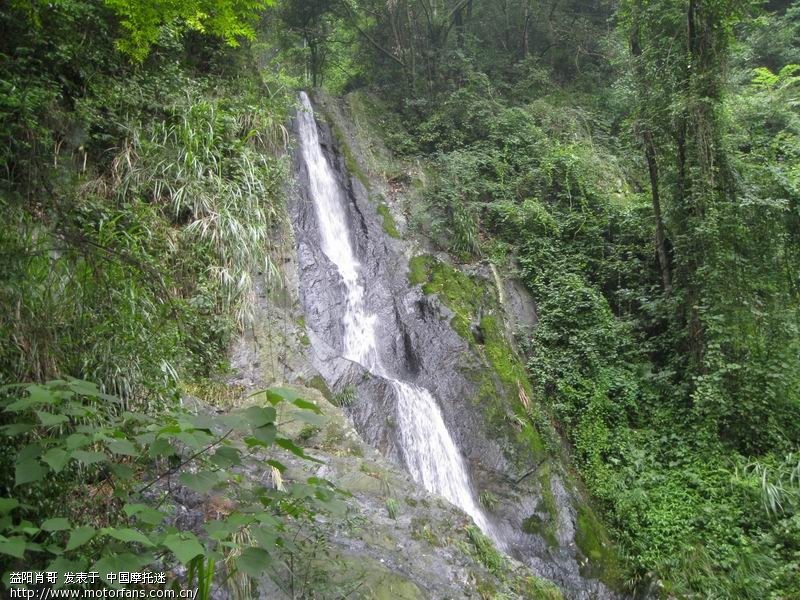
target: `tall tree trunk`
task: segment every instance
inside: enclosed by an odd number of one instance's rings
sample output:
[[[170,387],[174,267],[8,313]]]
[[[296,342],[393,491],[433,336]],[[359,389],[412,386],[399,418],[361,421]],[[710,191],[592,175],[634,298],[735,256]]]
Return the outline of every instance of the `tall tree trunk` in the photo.
[[[645,156],[647,162],[650,181],[652,202],[656,227],[656,248],[661,274],[663,289],[666,295],[670,295],[672,290],[672,280],[670,260],[666,246],[666,238],[662,215],[659,190],[659,176],[655,148],[651,131],[646,131],[642,134],[644,145]]]
[[[659,185],[659,173],[654,140],[651,130],[646,127],[641,133],[645,157],[648,168],[650,182],[652,203],[656,229],[656,248],[664,293],[669,296],[672,291],[672,276],[670,260],[666,245],[666,237],[661,208]],[[642,52],[641,45],[639,24],[641,0],[634,5],[633,24],[630,39],[631,52],[636,62],[636,70],[640,79],[644,79],[640,61]],[[640,86],[645,83],[641,81]]]
[[[531,17],[530,10],[530,2],[526,2],[525,6],[524,17],[524,23],[522,37],[522,57],[523,59],[527,57],[529,53],[529,30]]]

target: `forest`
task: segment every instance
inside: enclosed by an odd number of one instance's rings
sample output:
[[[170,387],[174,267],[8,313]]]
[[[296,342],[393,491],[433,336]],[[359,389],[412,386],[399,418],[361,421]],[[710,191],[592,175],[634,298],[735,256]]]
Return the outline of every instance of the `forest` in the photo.
[[[3,593],[53,585],[14,578],[22,572],[99,573],[99,583],[62,580],[55,587],[120,589],[113,572],[167,573],[166,584],[137,577],[129,589],[194,588],[200,598],[629,598],[800,599],[800,1],[784,0],[10,0],[0,6],[0,565]],[[601,580],[603,593],[577,593],[460,513],[454,516],[396,474],[376,476],[370,447],[325,430],[324,418],[345,431],[370,404],[377,366],[347,386],[325,375],[286,377],[286,364],[314,360],[322,347],[313,311],[290,306],[290,279],[299,277],[302,299],[311,285],[285,266],[304,255],[291,198],[298,185],[300,90],[308,92],[320,125],[322,149],[344,164],[346,189],[366,189],[389,248],[401,247],[408,287],[447,314],[457,343],[475,358],[462,421],[498,447],[518,488],[488,484],[465,433],[452,434],[467,463],[479,509],[500,522],[523,493],[536,497],[524,534],[576,557],[581,577]],[[380,559],[381,576],[355,574],[353,553],[372,527],[403,528],[402,548],[421,543],[458,563],[463,596],[425,586],[411,568]],[[231,349],[245,336],[256,336],[283,371],[263,369],[253,386],[241,384]],[[504,334],[502,282],[514,280],[535,305],[535,324]],[[564,545],[558,479],[569,492],[574,543]],[[445,424],[452,429],[460,409],[440,400]],[[347,488],[358,474],[376,489]],[[437,517],[463,523],[437,533]],[[380,504],[367,510],[363,494],[375,492]],[[340,541],[357,529],[359,544]]]

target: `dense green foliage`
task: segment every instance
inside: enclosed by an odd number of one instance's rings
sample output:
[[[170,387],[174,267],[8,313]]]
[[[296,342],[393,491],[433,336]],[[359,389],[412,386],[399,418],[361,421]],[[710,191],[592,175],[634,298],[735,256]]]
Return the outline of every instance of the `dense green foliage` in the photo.
[[[277,443],[269,404],[235,417],[199,423],[178,407],[179,384],[223,368],[229,341],[247,322],[252,273],[274,271],[268,260],[271,228],[283,216],[279,193],[286,180],[285,129],[293,88],[303,81],[341,93],[359,88],[386,143],[398,157],[424,165],[419,193],[425,201],[408,215],[413,229],[464,262],[489,261],[505,275],[521,278],[538,303],[538,327],[518,334],[528,365],[509,355],[499,324],[485,308],[488,287],[427,256],[412,260],[411,279],[452,306],[454,328],[485,356],[499,382],[478,381],[490,426],[503,428],[511,405],[519,430],[514,460],[536,464],[556,428],[597,509],[577,515],[580,551],[604,566],[605,524],[622,554],[628,588],[676,597],[800,599],[800,4],[781,0],[762,6],[738,0],[625,0],[619,3],[517,0],[280,1],[244,0],[6,2],[0,17],[0,383],[35,384],[3,389],[0,554],[8,564],[94,563],[101,557],[153,565],[183,562],[201,590],[225,561],[242,597],[249,595],[253,563],[282,539],[286,514],[313,529],[313,514],[333,493],[324,481],[292,489],[243,489],[240,501],[260,504],[245,516],[233,511],[200,537],[169,524],[169,511],[141,488],[168,473],[205,492],[236,479],[250,451]],[[472,550],[490,571],[503,561],[476,530],[468,530]],[[75,495],[89,487],[105,500],[88,512]],[[378,208],[391,236],[401,235],[387,206]],[[526,528],[552,539],[552,523],[528,522]],[[242,441],[225,435],[230,428],[245,430]],[[292,570],[277,564],[276,580]],[[351,403],[351,389],[334,400]]]
[[[180,384],[207,376],[224,364],[231,336],[248,323],[254,272],[269,273],[270,229],[283,213],[279,193],[286,180],[286,120],[292,97],[281,73],[259,74],[250,48],[230,49],[242,37],[252,37],[262,2],[223,2],[95,2],[13,3],[0,9],[0,218],[4,221],[0,238],[0,383],[37,382],[1,388],[0,562],[7,586],[9,571],[30,569],[80,572],[171,571],[182,563],[187,569],[181,583],[198,588],[205,598],[225,581],[239,598],[252,597],[254,581],[266,573],[279,583],[291,579],[294,559],[319,537],[316,514],[333,506],[334,490],[324,481],[282,485],[280,463],[271,459],[272,480],[249,486],[242,475],[282,449],[305,457],[303,451],[277,433],[275,403],[290,401],[316,423],[318,409],[285,391],[268,392],[263,405],[222,416],[199,416],[178,403]],[[163,484],[173,480],[189,492],[204,495],[208,514],[202,531],[186,525]]]
[[[141,68],[127,63],[113,47],[113,16],[91,2],[43,8],[34,30],[17,11],[4,12],[4,68],[2,127],[3,148],[2,215],[5,226],[1,243],[4,311],[0,321],[4,341],[0,364],[4,382],[72,375],[103,383],[106,389],[126,399],[166,398],[175,388],[176,373],[184,369],[202,375],[221,361],[231,333],[245,322],[251,272],[267,269],[268,230],[282,211],[276,195],[285,178],[284,159],[278,155],[285,142],[286,96],[278,94],[265,103],[265,88],[247,65],[248,56],[219,47],[187,58],[194,40],[164,29],[162,45]],[[77,41],[69,33],[79,20],[98,42]]]
[[[264,391],[250,407],[222,416],[198,415],[177,407],[157,415],[121,410],[121,401],[85,381],[71,379],[7,388],[12,398],[3,402],[4,413],[13,415],[13,422],[3,427],[3,435],[12,440],[16,450],[3,454],[3,470],[12,469],[14,486],[0,501],[0,552],[9,571],[37,568],[58,572],[97,572],[104,580],[108,574],[146,570],[163,573],[179,562],[188,568],[185,584],[197,588],[202,598],[209,598],[212,584],[217,585],[215,564],[224,565],[224,574],[240,598],[253,597],[255,581],[268,572],[277,582],[317,528],[313,519],[322,512],[342,512],[335,488],[327,482],[312,477],[305,483],[253,485],[240,471],[263,468],[265,451],[274,445],[307,459],[305,453],[290,440],[278,435],[276,406],[288,401],[300,409],[296,414],[311,423],[319,423],[319,408],[284,389]],[[207,496],[202,538],[183,526],[167,491],[171,477],[186,489],[206,495],[215,490],[224,490],[225,496]],[[265,460],[278,483],[285,466],[273,458]]]
[[[539,326],[519,339],[527,353],[534,396],[562,431],[575,464],[627,560],[629,585],[679,596],[739,598],[798,598],[800,575],[797,452],[800,441],[800,180],[798,100],[800,5],[780,1],[765,8],[738,1],[627,0],[613,10],[601,3],[404,0],[388,3],[365,0],[356,4],[317,4],[331,49],[355,34],[360,42],[343,61],[354,74],[344,88],[366,85],[373,94],[371,114],[394,153],[427,164],[426,207],[410,214],[415,229],[465,262],[483,259],[524,280],[539,305]],[[437,279],[421,257],[412,264],[412,278],[433,287]],[[456,309],[455,328],[468,337],[471,317],[480,312],[474,305],[463,320]],[[337,52],[315,65],[323,74],[336,69]],[[446,302],[460,307],[452,287],[442,289]]]

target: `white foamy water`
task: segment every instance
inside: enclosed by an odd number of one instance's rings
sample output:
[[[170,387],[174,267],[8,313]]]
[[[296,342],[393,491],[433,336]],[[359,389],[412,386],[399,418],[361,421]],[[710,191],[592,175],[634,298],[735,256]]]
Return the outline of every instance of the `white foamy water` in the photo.
[[[343,320],[344,330],[343,356],[360,364],[372,373],[389,381],[397,397],[397,420],[400,432],[400,444],[407,467],[413,478],[427,489],[444,497],[470,515],[478,526],[498,544],[502,544],[475,500],[465,463],[444,422],[437,402],[427,389],[397,379],[390,374],[381,361],[375,331],[376,315],[369,313],[365,305],[365,288],[359,277],[360,267],[351,242],[347,221],[343,193],[321,149],[312,107],[304,91],[300,95],[303,107],[298,113],[298,127],[302,157],[308,169],[310,192],[316,213],[322,250],[336,267],[346,287],[346,308]]]

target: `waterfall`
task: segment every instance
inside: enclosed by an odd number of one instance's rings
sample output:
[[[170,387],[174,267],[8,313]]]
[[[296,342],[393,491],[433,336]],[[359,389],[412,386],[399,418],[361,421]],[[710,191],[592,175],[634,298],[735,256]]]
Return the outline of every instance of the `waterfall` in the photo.
[[[298,113],[298,127],[301,155],[308,171],[309,195],[312,199],[319,229],[321,249],[336,267],[347,291],[345,300],[343,357],[360,364],[371,373],[388,381],[397,398],[397,421],[400,434],[398,440],[405,463],[412,477],[429,491],[439,494],[469,514],[480,529],[495,541],[500,547],[504,546],[476,501],[464,461],[445,424],[437,402],[427,389],[399,379],[382,362],[375,333],[376,315],[370,313],[365,303],[365,288],[359,276],[360,268],[350,238],[344,194],[320,146],[313,109],[305,92],[301,92],[302,109]]]

